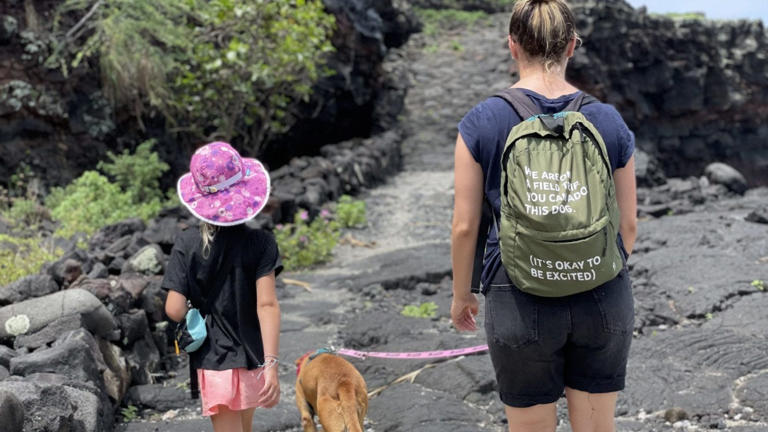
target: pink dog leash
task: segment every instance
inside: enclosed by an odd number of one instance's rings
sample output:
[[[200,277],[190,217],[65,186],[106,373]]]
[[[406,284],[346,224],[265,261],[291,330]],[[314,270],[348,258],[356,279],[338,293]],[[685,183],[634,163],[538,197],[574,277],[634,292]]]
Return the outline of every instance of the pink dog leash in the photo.
[[[411,352],[370,352],[360,351],[343,348],[336,350],[335,353],[360,359],[365,359],[369,357],[395,359],[429,359],[455,357],[463,355],[472,354],[489,350],[487,344],[478,346],[448,350]]]

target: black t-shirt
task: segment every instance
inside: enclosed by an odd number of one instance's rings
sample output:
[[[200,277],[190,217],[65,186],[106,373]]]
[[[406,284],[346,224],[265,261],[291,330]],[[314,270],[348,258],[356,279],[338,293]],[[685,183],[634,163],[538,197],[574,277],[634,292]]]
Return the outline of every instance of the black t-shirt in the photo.
[[[208,258],[202,257],[202,239],[198,229],[190,228],[181,233],[174,244],[162,284],[163,288],[176,291],[183,295],[206,316],[208,336],[202,346],[190,355],[191,366],[197,369],[220,370],[239,368],[254,369],[264,363],[262,338],[256,308],[256,280],[274,271],[277,275],[282,269],[277,243],[270,232],[249,228],[242,224],[229,227],[221,227],[214,237]]]

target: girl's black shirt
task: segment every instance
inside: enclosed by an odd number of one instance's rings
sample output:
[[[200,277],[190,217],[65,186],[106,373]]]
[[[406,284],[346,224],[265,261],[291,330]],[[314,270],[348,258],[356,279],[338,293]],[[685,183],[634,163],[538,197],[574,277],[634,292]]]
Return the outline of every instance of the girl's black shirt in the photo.
[[[221,370],[239,368],[254,369],[264,363],[263,346],[256,306],[257,293],[256,280],[274,271],[276,276],[283,269],[276,241],[271,233],[241,225],[221,227],[215,235],[208,257],[204,259],[202,251],[202,238],[198,228],[191,228],[182,232],[176,240],[169,259],[162,284],[163,288],[176,291],[185,296],[206,318],[208,335],[202,346],[190,355],[191,366],[196,369]]]

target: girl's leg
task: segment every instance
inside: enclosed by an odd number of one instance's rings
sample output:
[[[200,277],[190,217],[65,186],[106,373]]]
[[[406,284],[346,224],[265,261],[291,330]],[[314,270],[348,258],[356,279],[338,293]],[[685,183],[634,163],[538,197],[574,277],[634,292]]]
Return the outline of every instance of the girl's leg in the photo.
[[[589,393],[566,387],[566,395],[570,421],[573,432],[614,432],[615,428],[614,420],[615,410],[618,392],[604,393]]]
[[[509,432],[554,432],[557,424],[556,407],[554,402],[549,404],[541,404],[526,408],[516,408],[505,405],[505,411],[509,427]]]
[[[217,414],[210,416],[213,426],[214,432],[242,432],[242,420],[240,411],[233,411],[223,405],[219,405],[219,411]]]
[[[242,432],[252,432],[252,427],[253,419],[255,408],[250,408],[238,412],[240,412],[242,427]]]

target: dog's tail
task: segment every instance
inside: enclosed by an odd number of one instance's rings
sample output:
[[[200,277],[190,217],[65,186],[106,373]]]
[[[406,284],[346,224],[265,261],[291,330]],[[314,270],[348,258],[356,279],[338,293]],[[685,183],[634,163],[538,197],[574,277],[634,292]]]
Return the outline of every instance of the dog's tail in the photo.
[[[363,420],[366,414],[363,407],[366,407],[366,401],[358,398],[367,398],[366,394],[360,395],[356,394],[355,387],[350,381],[344,381],[339,384],[338,390],[341,412],[345,422],[346,430],[350,432],[363,432]]]

